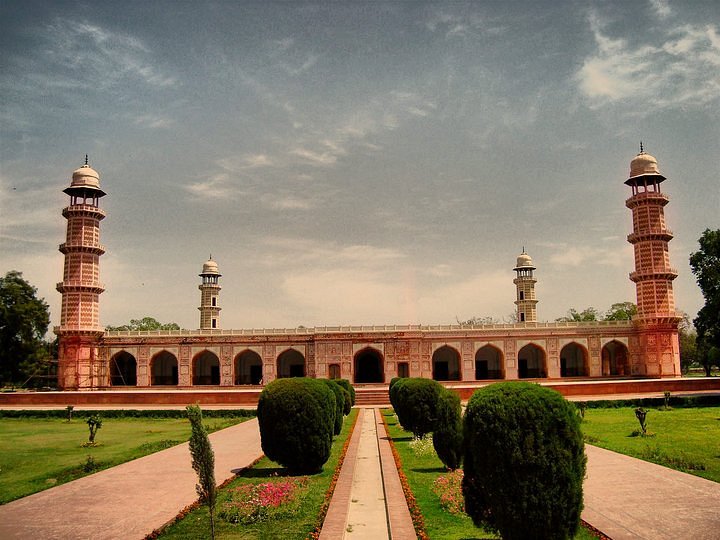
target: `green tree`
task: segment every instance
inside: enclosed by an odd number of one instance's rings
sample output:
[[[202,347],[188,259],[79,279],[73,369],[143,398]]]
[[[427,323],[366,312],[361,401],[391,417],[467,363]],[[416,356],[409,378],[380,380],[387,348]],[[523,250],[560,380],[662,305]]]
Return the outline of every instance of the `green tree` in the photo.
[[[188,405],[186,409],[191,425],[191,435],[189,443],[189,447],[192,459],[192,466],[198,476],[198,483],[195,488],[201,503],[208,505],[210,521],[211,538],[215,539],[215,523],[214,518],[217,492],[214,471],[214,452],[211,445],[206,427],[202,424],[202,413],[199,405]]]
[[[706,229],[699,240],[700,249],[690,255],[690,265],[705,299],[705,305],[701,308],[693,322],[697,332],[697,343],[700,360],[708,376],[710,376],[713,362],[713,356],[712,349],[720,349],[720,229],[716,230]]]
[[[106,331],[145,331],[168,330],[180,330],[180,326],[176,323],[161,323],[152,317],[145,317],[141,319],[131,319],[129,324],[118,326],[106,326]]]
[[[632,302],[621,302],[612,304],[610,308],[602,319],[607,321],[612,320],[631,320],[637,313],[637,306]]]
[[[593,307],[589,307],[579,312],[574,308],[570,308],[568,311],[566,316],[556,319],[557,322],[582,322],[595,321],[599,320],[599,314],[598,310]]]
[[[44,340],[50,321],[48,304],[41,298],[37,298],[37,289],[24,280],[21,272],[12,270],[6,273],[4,277],[0,277],[0,384],[18,382],[25,379],[38,370],[38,364],[49,361],[49,349]]]
[[[476,316],[466,320],[460,320],[456,315],[456,320],[458,324],[467,326],[490,325],[499,323],[498,319],[490,316],[486,316],[482,317]]]
[[[696,342],[697,338],[697,334],[687,314],[683,314],[683,318],[680,323],[678,328],[679,338],[680,356],[681,372],[687,373],[690,367],[698,364],[697,346]]]

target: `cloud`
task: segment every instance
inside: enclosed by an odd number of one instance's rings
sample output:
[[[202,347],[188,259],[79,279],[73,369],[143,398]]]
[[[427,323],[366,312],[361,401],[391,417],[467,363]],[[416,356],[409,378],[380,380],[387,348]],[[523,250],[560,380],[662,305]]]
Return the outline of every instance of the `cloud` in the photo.
[[[596,266],[608,266],[616,268],[626,267],[632,256],[627,253],[633,249],[629,246],[624,246],[620,249],[616,244],[606,247],[580,246],[568,246],[565,244],[545,244],[552,249],[555,249],[555,253],[552,253],[549,258],[550,263],[562,268],[573,267],[578,267],[587,265]]]
[[[641,114],[659,108],[700,107],[720,99],[720,41],[717,26],[709,24],[704,26],[686,25],[672,27],[655,33],[656,43],[642,43],[635,45],[622,38],[614,38],[605,34],[602,22],[596,14],[590,14],[589,21],[597,47],[594,53],[586,58],[576,77],[580,90],[588,99],[591,107],[597,108],[611,103],[624,103],[633,107]]]
[[[668,17],[672,14],[672,10],[669,5],[668,0],[649,0],[650,5],[655,12],[657,16],[664,19]]]
[[[197,198],[206,199],[228,199],[232,200],[238,194],[231,181],[230,175],[226,173],[217,173],[203,180],[200,180],[184,187],[184,189]]]
[[[152,114],[145,114],[134,117],[133,123],[139,126],[155,129],[162,129],[171,127],[175,123],[174,119],[164,116]]]
[[[464,38],[482,33],[486,33],[496,35],[503,32],[503,28],[489,24],[484,18],[474,12],[467,15],[462,15],[446,12],[448,11],[438,11],[430,16],[424,23],[425,27],[432,33],[442,33],[445,39]]]

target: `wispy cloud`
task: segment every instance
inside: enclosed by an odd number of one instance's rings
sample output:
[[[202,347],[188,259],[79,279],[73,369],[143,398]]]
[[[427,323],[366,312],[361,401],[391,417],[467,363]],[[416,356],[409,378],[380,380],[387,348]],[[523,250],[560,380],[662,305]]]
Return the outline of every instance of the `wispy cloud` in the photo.
[[[439,33],[449,40],[455,38],[465,38],[475,34],[484,33],[495,35],[502,33],[504,31],[503,27],[491,24],[481,16],[475,13],[471,13],[464,15],[449,12],[442,10],[434,13],[425,21],[424,25],[431,33]]]
[[[667,18],[672,14],[672,10],[669,4],[668,0],[649,0],[650,5],[658,17],[663,18]]]
[[[689,25],[675,26],[655,34],[657,41],[652,43],[631,44],[627,39],[611,37],[605,33],[602,20],[592,12],[588,20],[597,46],[594,53],[586,59],[576,77],[581,91],[589,100],[591,107],[600,107],[609,103],[626,103],[634,107],[637,112],[644,113],[652,109],[694,106],[703,106],[720,98],[720,39],[717,26],[712,24],[703,26]]]

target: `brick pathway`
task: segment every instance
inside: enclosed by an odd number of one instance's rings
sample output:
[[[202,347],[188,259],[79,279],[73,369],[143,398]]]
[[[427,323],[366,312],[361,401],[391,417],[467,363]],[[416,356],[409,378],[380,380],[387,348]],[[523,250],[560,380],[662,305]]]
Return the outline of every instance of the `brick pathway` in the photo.
[[[198,478],[192,468],[188,444],[184,443],[174,447],[17,500],[0,507],[0,539],[25,538],[52,539],[140,539],[175,518],[178,512],[198,499],[194,488]],[[233,471],[248,466],[262,455],[257,419],[253,419],[209,435],[215,454],[215,476],[218,484],[233,476]]]

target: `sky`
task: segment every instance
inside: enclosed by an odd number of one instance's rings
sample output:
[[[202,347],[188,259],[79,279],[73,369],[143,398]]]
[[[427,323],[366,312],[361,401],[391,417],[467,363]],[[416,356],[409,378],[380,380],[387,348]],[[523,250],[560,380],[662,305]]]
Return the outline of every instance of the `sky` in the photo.
[[[200,2],[170,1],[82,2],[5,0],[0,11],[0,271],[19,270],[50,305],[52,324],[58,325],[63,259],[65,188],[87,153],[107,195],[103,200],[101,276],[100,318],[103,325],[119,325],[147,315],[191,329],[199,327],[199,273],[210,254],[221,270],[220,327],[229,329],[362,324],[447,324],[480,316],[505,321],[515,309],[514,265],[524,247],[536,263],[538,321],[553,321],[571,308],[607,310],[613,302],[635,301],[632,248],[625,239],[632,227],[625,182],[641,140],[666,177],[667,223],[676,236],[670,244],[671,263],[680,274],[674,283],[677,307],[693,317],[704,302],[687,262],[705,228],[720,229],[720,3],[713,0],[470,2]]]

